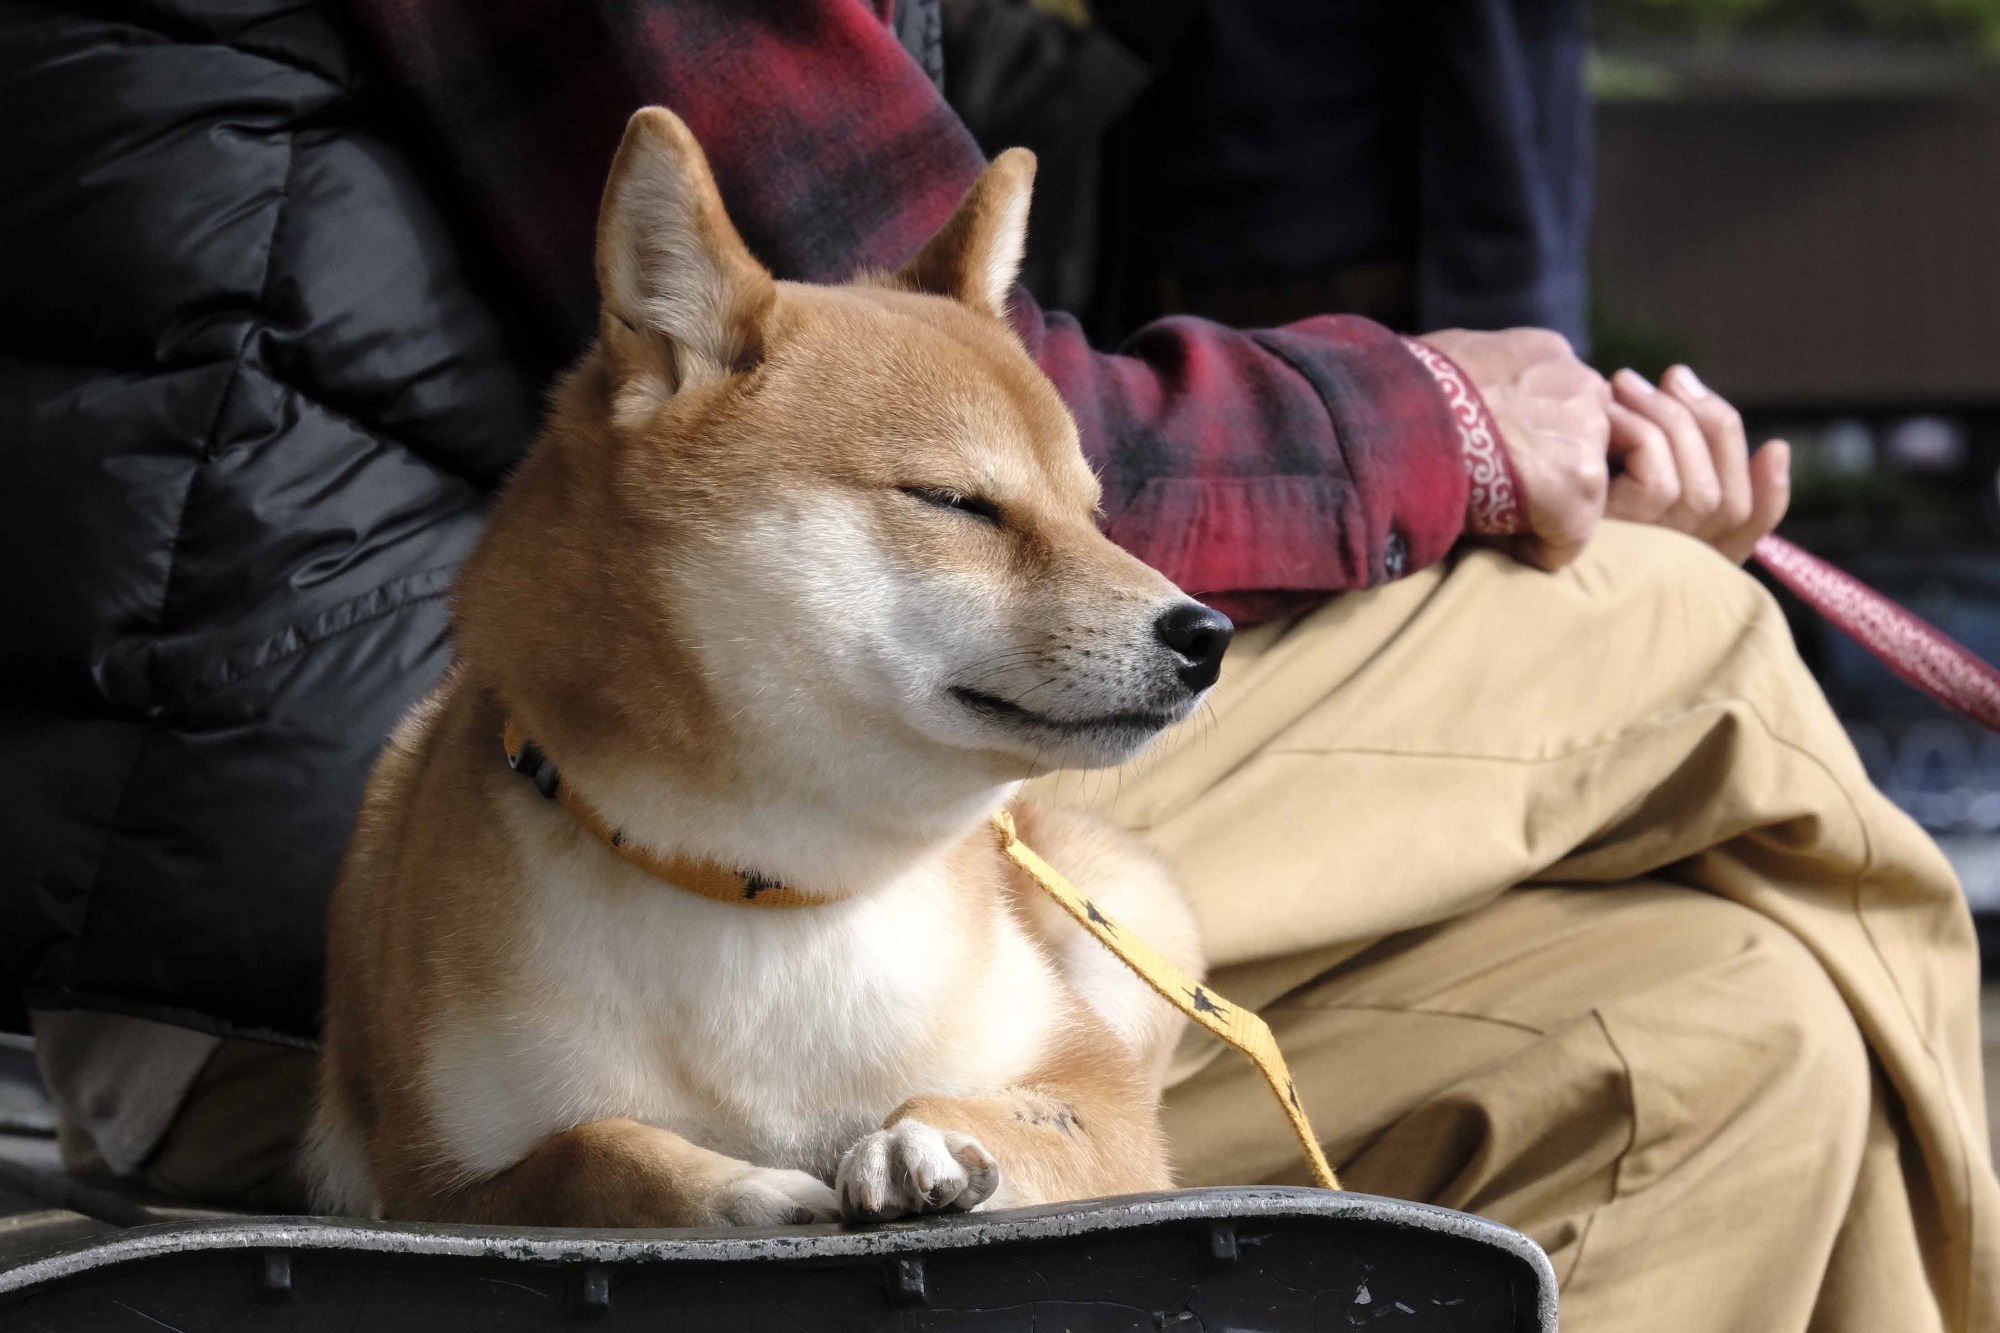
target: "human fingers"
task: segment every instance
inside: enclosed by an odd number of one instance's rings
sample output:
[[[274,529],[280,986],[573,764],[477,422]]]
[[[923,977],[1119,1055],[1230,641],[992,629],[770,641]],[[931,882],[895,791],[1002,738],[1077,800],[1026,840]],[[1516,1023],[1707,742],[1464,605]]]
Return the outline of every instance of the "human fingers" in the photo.
[[[1680,401],[1657,388],[1635,371],[1619,370],[1612,381],[1615,402],[1652,423],[1666,435],[1680,481],[1680,497],[1656,522],[1693,535],[1708,529],[1721,500],[1721,489],[1708,441],[1692,412]]]
[[[1608,405],[1610,457],[1621,465],[1610,481],[1606,511],[1607,516],[1643,523],[1657,523],[1681,498],[1681,481],[1671,446],[1664,431],[1647,418],[1615,402]]]
[[[1752,495],[1750,510],[1745,522],[1714,543],[1729,558],[1739,564],[1749,557],[1757,541],[1775,529],[1786,513],[1791,495],[1791,451],[1787,441],[1776,439],[1766,442],[1748,462],[1748,473]]]
[[[1727,400],[1709,390],[1688,366],[1676,365],[1663,376],[1661,389],[1688,410],[1702,430],[1718,480],[1720,498],[1707,526],[1696,534],[1715,543],[1741,529],[1748,522],[1753,502],[1748,446],[1740,413]]]

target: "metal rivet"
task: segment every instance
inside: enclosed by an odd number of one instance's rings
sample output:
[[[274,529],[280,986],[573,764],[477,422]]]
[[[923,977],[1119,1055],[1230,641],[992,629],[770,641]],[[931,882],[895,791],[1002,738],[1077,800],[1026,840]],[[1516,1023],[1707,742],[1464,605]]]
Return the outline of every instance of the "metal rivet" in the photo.
[[[1214,1266],[1225,1268],[1232,1267],[1238,1262],[1240,1255],[1236,1222],[1215,1222],[1210,1229],[1210,1256]]]
[[[293,1292],[293,1282],[291,1256],[287,1252],[267,1251],[262,1253],[258,1282],[260,1292],[269,1299],[289,1299]]]
[[[603,1317],[610,1313],[610,1273],[607,1268],[596,1265],[584,1267],[581,1283],[581,1302],[585,1314],[592,1317]]]
[[[927,1303],[928,1297],[923,1257],[900,1257],[894,1261],[892,1302],[901,1305]]]

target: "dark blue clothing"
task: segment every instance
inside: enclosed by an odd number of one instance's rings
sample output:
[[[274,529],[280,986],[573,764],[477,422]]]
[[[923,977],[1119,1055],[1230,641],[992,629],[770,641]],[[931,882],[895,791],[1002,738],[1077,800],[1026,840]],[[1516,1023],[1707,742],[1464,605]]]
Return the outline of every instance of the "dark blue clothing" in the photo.
[[[1555,328],[1583,346],[1586,320],[1586,239],[1591,193],[1591,124],[1583,77],[1585,29],[1580,0],[1212,0],[1195,14],[1143,118],[1142,174],[1154,204],[1144,220],[1156,266],[1183,290],[1241,291],[1245,285],[1294,282],[1311,293],[1316,275],[1399,272],[1403,296],[1398,314],[1417,329],[1534,325]]]

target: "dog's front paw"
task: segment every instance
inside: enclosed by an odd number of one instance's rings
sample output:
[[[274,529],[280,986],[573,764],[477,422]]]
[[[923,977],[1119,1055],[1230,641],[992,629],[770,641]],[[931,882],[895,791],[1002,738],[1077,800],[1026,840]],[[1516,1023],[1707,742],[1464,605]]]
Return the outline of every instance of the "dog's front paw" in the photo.
[[[970,1210],[991,1197],[1000,1185],[1000,1167],[992,1155],[972,1136],[939,1128],[908,1118],[887,1129],[866,1135],[848,1150],[837,1169],[836,1188],[841,1213],[847,1221],[880,1221],[914,1214]]]
[[[725,1182],[713,1202],[713,1210],[722,1225],[756,1227],[835,1221],[842,1211],[835,1193],[820,1179],[798,1170],[750,1167]]]

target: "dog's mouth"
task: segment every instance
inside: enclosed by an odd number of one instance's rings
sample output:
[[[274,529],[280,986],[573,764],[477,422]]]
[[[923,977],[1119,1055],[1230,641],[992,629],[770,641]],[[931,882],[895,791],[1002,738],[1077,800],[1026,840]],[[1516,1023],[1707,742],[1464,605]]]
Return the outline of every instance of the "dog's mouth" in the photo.
[[[970,710],[987,718],[1050,733],[1073,736],[1118,733],[1128,734],[1157,732],[1180,720],[1182,710],[1163,708],[1126,710],[1080,717],[1062,717],[1035,711],[1010,700],[963,686],[951,686],[949,693]]]

